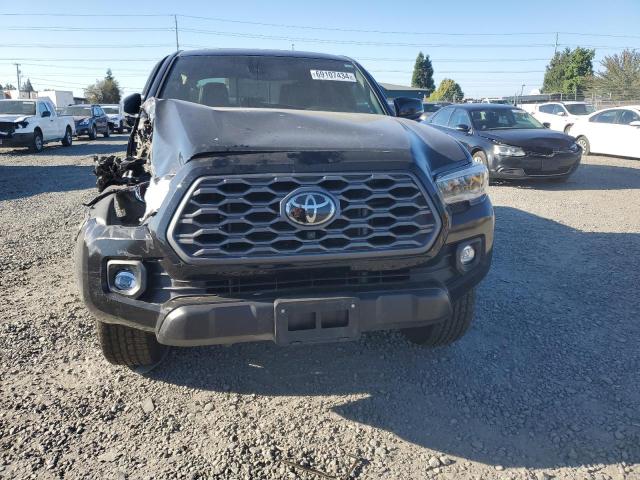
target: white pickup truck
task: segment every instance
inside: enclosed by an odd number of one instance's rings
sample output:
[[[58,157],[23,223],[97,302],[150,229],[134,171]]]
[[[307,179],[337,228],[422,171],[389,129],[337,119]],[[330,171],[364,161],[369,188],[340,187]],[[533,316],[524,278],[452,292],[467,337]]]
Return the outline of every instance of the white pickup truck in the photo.
[[[57,114],[54,104],[47,98],[41,99],[0,100],[0,147],[27,147],[34,152],[40,152],[47,142],[61,141],[62,145],[67,146],[72,144],[75,133],[75,124],[72,116],[62,116]]]

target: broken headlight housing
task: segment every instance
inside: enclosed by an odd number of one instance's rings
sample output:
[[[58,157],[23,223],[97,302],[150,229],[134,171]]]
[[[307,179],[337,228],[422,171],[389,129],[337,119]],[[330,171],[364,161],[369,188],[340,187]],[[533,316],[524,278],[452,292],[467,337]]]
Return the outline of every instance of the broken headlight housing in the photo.
[[[485,195],[489,180],[489,174],[487,168],[482,164],[476,163],[468,167],[436,177],[436,183],[445,203],[450,204],[474,200]]]

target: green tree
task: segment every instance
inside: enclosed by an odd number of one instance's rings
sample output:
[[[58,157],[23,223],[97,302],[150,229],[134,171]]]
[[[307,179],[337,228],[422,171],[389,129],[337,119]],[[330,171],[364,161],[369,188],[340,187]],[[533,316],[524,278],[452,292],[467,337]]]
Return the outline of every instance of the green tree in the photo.
[[[107,69],[105,78],[101,80],[97,80],[95,84],[88,86],[84,91],[87,100],[91,103],[97,103],[112,104],[119,103],[121,96],[120,88],[118,83],[113,76],[111,69]]]
[[[601,63],[604,70],[596,74],[594,85],[597,89],[603,93],[607,93],[614,97],[625,99],[634,99],[640,96],[640,51],[626,49],[620,54],[616,54],[609,56],[605,56]]]
[[[567,48],[564,50],[556,53],[547,66],[544,78],[543,89],[543,93],[558,93],[573,94],[580,93],[586,88],[593,77],[593,59],[595,55],[595,50],[577,47],[573,50]]]
[[[7,90],[15,90],[15,88],[11,83],[7,83],[6,85],[5,83],[4,89]]]
[[[430,95],[435,89],[435,84],[433,78],[433,67],[429,55],[425,57],[422,52],[419,52],[415,62],[412,77],[411,86],[415,88],[419,88],[427,90],[427,95]]]
[[[26,81],[22,86],[22,91],[27,92],[29,93],[34,91],[34,89],[31,83],[29,78],[28,77]]]
[[[429,97],[428,101],[460,101],[464,98],[464,94],[459,84],[451,79],[443,79],[438,87]]]

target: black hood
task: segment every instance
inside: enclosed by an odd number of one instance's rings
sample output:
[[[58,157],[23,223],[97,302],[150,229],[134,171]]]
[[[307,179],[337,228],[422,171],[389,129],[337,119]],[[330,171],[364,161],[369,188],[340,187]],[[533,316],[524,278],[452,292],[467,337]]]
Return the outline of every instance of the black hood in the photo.
[[[520,147],[527,151],[546,154],[556,151],[563,151],[568,149],[574,142],[573,138],[565,134],[547,129],[506,129],[502,130],[477,131],[477,135],[491,140],[497,143],[516,146]]]
[[[381,115],[274,109],[216,108],[178,100],[152,98],[143,105],[153,123],[153,134],[151,160],[154,176],[161,176],[173,173],[192,158],[218,154],[264,152],[352,152],[368,155],[370,167],[381,159],[395,158],[399,163],[429,163],[433,169],[459,161],[466,161],[467,157],[463,149],[455,140],[436,130],[422,126],[415,122]]]

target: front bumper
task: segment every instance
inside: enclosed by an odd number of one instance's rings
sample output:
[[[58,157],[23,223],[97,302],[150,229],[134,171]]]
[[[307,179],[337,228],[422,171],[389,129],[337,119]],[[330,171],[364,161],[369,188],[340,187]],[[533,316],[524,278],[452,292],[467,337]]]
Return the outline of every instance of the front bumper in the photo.
[[[300,264],[295,267],[282,265],[275,269],[237,278],[212,276],[215,266],[200,267],[196,270],[185,265],[168,265],[168,257],[146,226],[129,227],[113,224],[115,214],[113,195],[97,203],[79,232],[76,249],[77,275],[82,296],[86,304],[99,320],[154,332],[160,344],[187,346],[270,340],[280,344],[337,341],[357,338],[361,332],[428,325],[442,320],[450,314],[453,301],[477,284],[487,273],[491,263],[494,221],[493,210],[488,197],[453,215],[445,241],[434,248],[430,255],[385,261],[380,271],[366,271],[360,262],[355,270],[348,265],[330,267],[322,264]],[[109,291],[106,272],[107,261],[115,259],[139,260],[145,265],[147,289],[137,298],[131,298]],[[474,241],[478,252],[475,262],[464,270],[456,264],[455,249],[466,241]],[[184,278],[176,278],[176,272],[184,273]],[[308,275],[317,272],[312,280]]]
[[[528,154],[525,156],[517,157],[494,155],[490,162],[490,174],[492,178],[507,179],[524,179],[568,177],[578,168],[581,158],[581,152],[573,153],[567,152],[548,156],[540,156],[533,154]]]
[[[34,132],[28,133],[14,133],[6,135],[0,133],[0,148],[23,147],[28,147],[32,145],[34,137]]]

